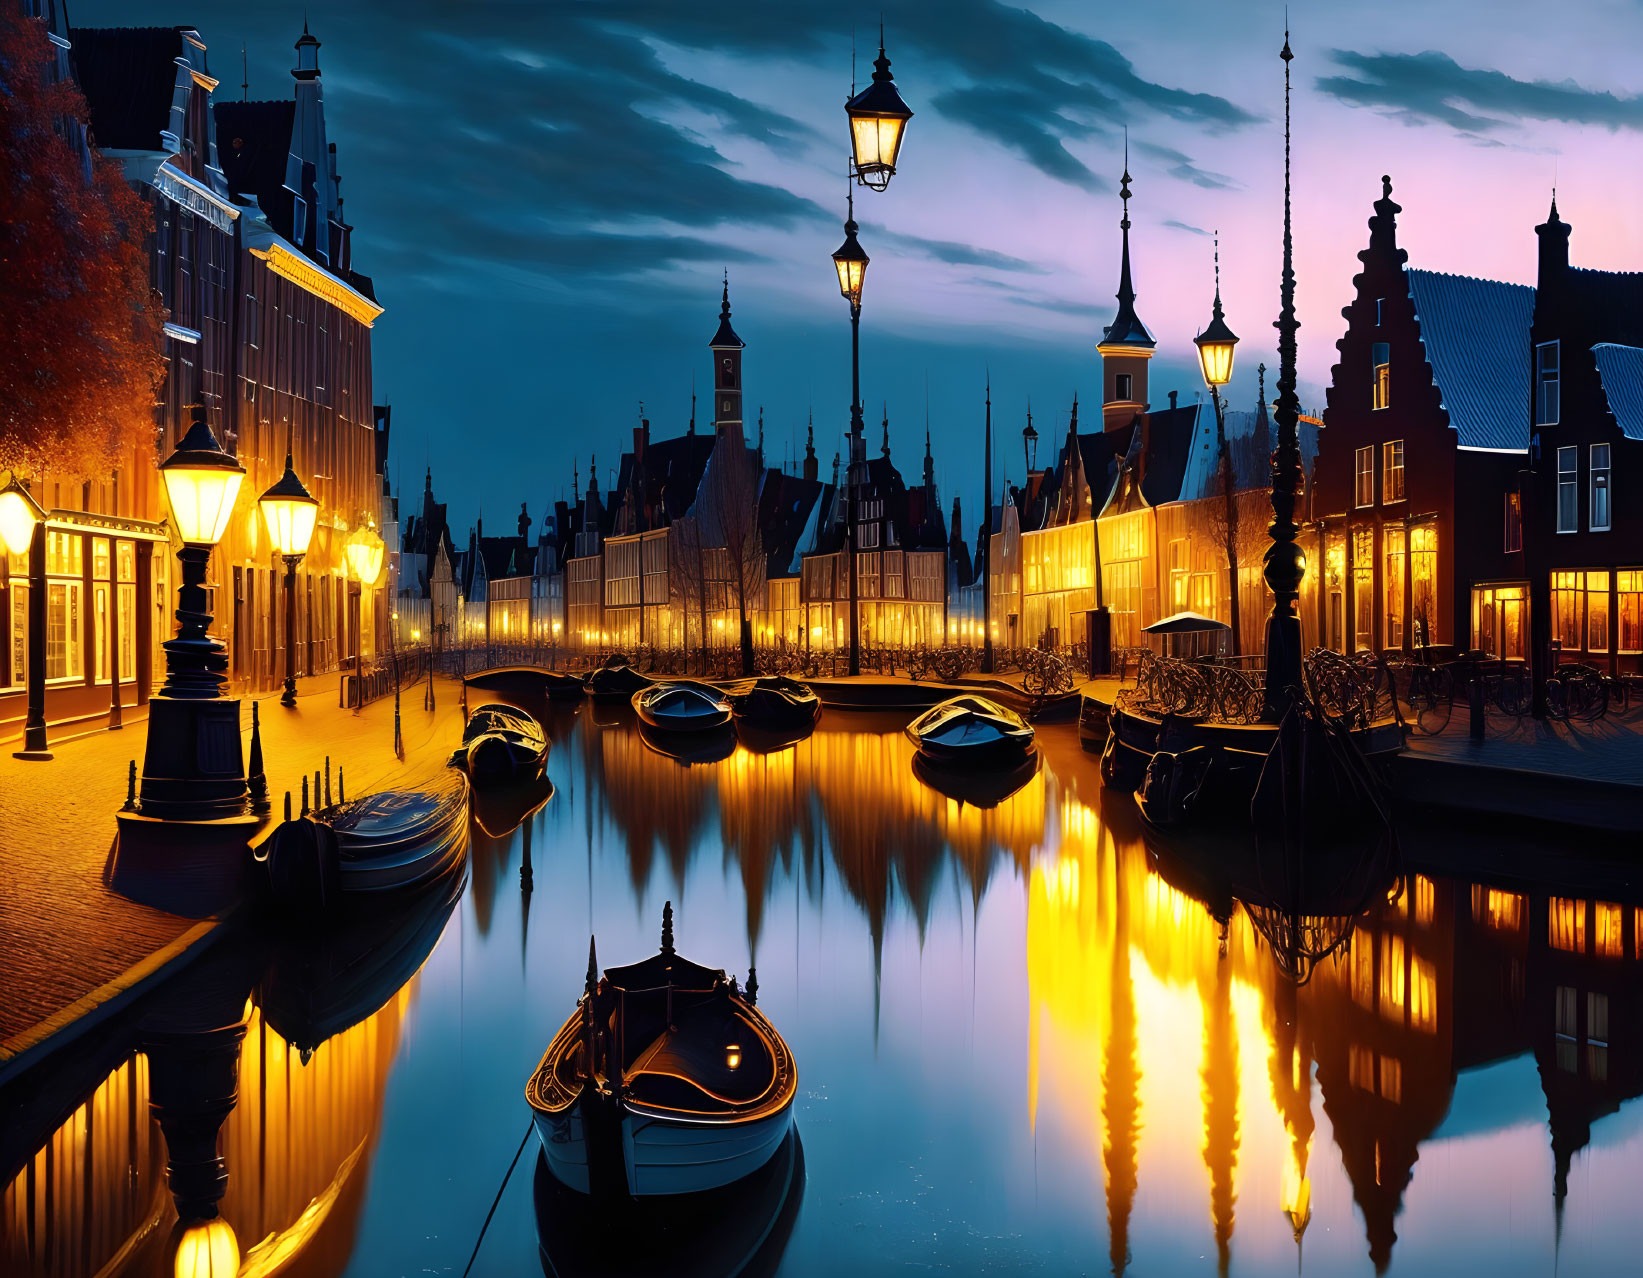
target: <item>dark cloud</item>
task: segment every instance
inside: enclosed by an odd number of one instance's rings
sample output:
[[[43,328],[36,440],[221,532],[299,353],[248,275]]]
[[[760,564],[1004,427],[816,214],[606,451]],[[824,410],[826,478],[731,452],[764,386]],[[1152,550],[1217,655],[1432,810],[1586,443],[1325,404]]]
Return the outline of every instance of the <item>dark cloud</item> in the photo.
[[[1166,164],[1171,175],[1205,189],[1238,189],[1241,185],[1231,177],[1197,167],[1186,154],[1167,146],[1142,141],[1135,144],[1137,150]]]
[[[1560,82],[1520,80],[1496,70],[1463,67],[1446,54],[1430,50],[1418,54],[1364,53],[1334,49],[1332,59],[1354,74],[1319,78],[1317,88],[1350,105],[1373,108],[1412,123],[1440,122],[1468,135],[1482,135],[1525,120],[1544,120],[1599,125],[1612,129],[1643,130],[1643,99],[1583,88],[1570,79]]]
[[[1210,236],[1210,231],[1200,227],[1174,219],[1167,219],[1161,224],[1166,227],[1183,231],[1199,236]]]
[[[960,242],[932,239],[895,231],[880,224],[863,222],[860,226],[864,246],[871,257],[876,246],[883,245],[905,253],[916,253],[951,265],[981,267],[998,271],[1026,274],[1049,274],[1049,268],[1034,262],[997,251]]]

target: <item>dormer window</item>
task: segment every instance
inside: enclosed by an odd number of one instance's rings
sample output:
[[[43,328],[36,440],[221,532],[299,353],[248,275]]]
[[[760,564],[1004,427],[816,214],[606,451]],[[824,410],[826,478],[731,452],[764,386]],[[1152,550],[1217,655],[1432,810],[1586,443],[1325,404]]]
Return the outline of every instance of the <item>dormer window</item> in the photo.
[[[1119,401],[1131,401],[1133,397],[1133,375],[1128,373],[1120,373],[1115,376],[1115,399]]]
[[[1536,348],[1536,385],[1535,390],[1536,426],[1557,424],[1560,418],[1560,345],[1558,341],[1538,344]]]
[[[1382,410],[1389,407],[1390,399],[1390,367],[1389,344],[1384,342],[1372,343],[1372,410]]]

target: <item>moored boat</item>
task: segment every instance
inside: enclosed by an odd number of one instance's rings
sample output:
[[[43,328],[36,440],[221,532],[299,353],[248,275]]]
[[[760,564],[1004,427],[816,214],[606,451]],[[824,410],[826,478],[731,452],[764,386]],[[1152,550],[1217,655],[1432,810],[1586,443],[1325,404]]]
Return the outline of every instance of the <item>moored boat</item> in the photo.
[[[737,724],[767,733],[777,733],[785,736],[804,732],[815,724],[820,715],[821,703],[816,693],[806,685],[784,675],[760,677],[748,692],[731,699]]]
[[[722,970],[700,966],[674,952],[671,903],[664,908],[661,950],[653,957],[600,974],[591,941],[584,997],[552,1041],[525,1089],[550,1172],[561,1182],[580,1193],[640,1197],[703,1192],[735,1182],[766,1165],[789,1134],[797,1077],[792,1055],[782,1037],[756,1007],[757,978],[751,970],[745,992]]]
[[[980,808],[995,808],[1022,789],[1036,776],[1040,763],[1038,751],[1027,750],[1014,760],[1004,759],[999,767],[983,769],[947,764],[920,753],[913,757],[913,771],[924,783],[943,795],[960,803]]]
[[[466,678],[468,686],[526,700],[580,701],[584,694],[584,681],[577,676],[533,666],[498,667]]]
[[[360,904],[428,882],[458,865],[467,849],[467,783],[458,775],[438,789],[423,791],[388,791],[324,808],[282,823],[254,849],[265,875],[269,899],[279,907],[319,913],[330,912],[349,903]]]
[[[493,703],[479,706],[471,712],[464,730],[462,745],[450,756],[449,765],[464,771],[477,788],[490,788],[528,782],[541,774],[547,752],[547,740],[539,723],[530,714],[511,706]]]
[[[614,654],[588,675],[584,685],[586,695],[598,704],[627,704],[634,693],[651,685],[654,681],[634,668],[624,655]]]
[[[674,680],[656,683],[633,694],[630,701],[641,721],[652,728],[671,733],[698,733],[721,727],[730,722],[732,707],[725,694],[709,685],[687,680]]]
[[[916,718],[906,729],[906,735],[922,753],[932,759],[951,765],[979,765],[1014,760],[1032,746],[1035,731],[1015,712],[987,698],[967,693],[945,701]]]

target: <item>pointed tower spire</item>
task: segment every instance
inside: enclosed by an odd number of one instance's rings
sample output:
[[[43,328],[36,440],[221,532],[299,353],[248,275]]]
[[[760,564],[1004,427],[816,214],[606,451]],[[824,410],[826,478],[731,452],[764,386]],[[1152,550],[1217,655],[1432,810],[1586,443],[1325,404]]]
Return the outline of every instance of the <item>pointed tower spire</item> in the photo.
[[[596,937],[590,933],[590,942],[587,971],[585,979],[585,993],[592,995],[596,988],[598,980],[598,970],[596,950]]]
[[[670,955],[674,954],[673,911],[671,900],[664,904],[662,920],[661,945],[661,953]]]
[[[803,476],[806,481],[815,482],[818,477],[818,461],[814,446],[813,409],[807,421],[807,439],[805,459],[803,465]]]
[[[931,442],[931,432],[927,421],[926,428],[926,450],[924,460],[924,484],[927,489],[933,490],[935,481],[933,456]]]
[[[1121,229],[1121,260],[1119,286],[1115,295],[1119,305],[1114,322],[1105,328],[1101,346],[1133,347],[1152,350],[1156,344],[1150,333],[1140,320],[1134,308],[1136,294],[1133,286],[1129,234],[1132,225],[1128,212],[1128,203],[1133,193],[1131,187],[1132,177],[1128,169],[1127,127],[1125,137],[1125,165],[1120,188],[1122,204]]]
[[[1128,144],[1126,127],[1124,168],[1120,189],[1122,203],[1120,280],[1116,297],[1119,304],[1113,323],[1104,328],[1098,346],[1103,368],[1103,427],[1108,430],[1126,428],[1147,405],[1148,366],[1157,344],[1136,312],[1129,239],[1131,222],[1128,211],[1132,178],[1128,168]]]
[[[728,297],[728,271],[724,278],[719,326],[710,343],[714,361],[714,419],[716,435],[733,425],[740,434],[742,427],[742,361],[745,344],[736,334],[731,324],[731,312]]]
[[[883,405],[882,433],[881,456],[887,460],[890,455],[890,449],[888,427],[887,400]]]

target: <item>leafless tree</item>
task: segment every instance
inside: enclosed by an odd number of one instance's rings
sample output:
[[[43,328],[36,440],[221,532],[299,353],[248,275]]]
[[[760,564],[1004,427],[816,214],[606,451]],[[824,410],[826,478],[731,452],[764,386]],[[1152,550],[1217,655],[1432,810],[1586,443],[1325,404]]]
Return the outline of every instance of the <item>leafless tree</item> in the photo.
[[[722,433],[709,460],[695,509],[701,524],[701,537],[705,545],[719,550],[714,577],[723,584],[728,599],[735,602],[738,618],[743,675],[753,673],[753,654],[749,610],[758,606],[766,585],[767,555],[757,517],[759,471],[754,454],[747,448],[739,430],[732,427]]]
[[[668,538],[670,569],[670,577],[683,624],[683,643],[687,654],[689,647],[690,614],[694,610],[699,616],[701,641],[700,654],[703,677],[707,675],[707,574],[701,522],[694,516],[688,515],[676,520],[669,526]]]

